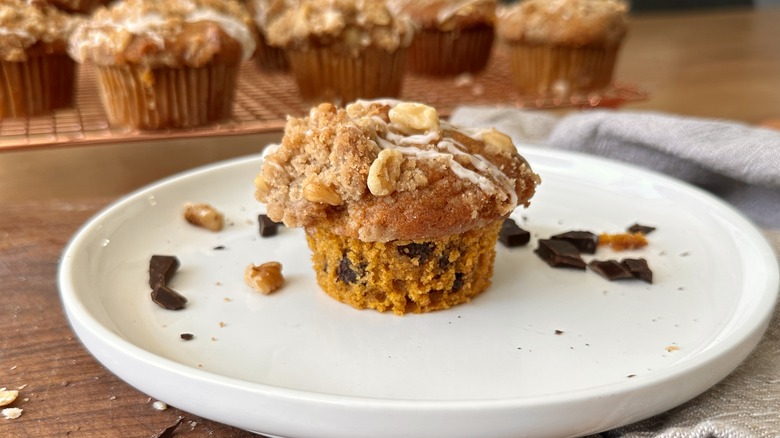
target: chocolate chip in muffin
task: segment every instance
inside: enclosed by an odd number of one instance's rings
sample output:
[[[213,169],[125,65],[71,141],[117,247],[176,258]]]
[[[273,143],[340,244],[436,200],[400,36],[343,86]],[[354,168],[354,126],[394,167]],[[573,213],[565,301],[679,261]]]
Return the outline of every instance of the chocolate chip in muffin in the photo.
[[[352,284],[358,283],[365,273],[365,266],[355,266],[345,254],[337,266],[337,277],[345,283]]]
[[[451,292],[456,292],[460,290],[463,286],[464,282],[464,278],[463,280],[464,274],[459,272],[455,273],[455,277],[452,288]]]
[[[417,259],[420,265],[426,263],[435,248],[435,244],[431,242],[413,242],[406,245],[400,246],[397,247],[399,254],[403,255],[412,259]]]

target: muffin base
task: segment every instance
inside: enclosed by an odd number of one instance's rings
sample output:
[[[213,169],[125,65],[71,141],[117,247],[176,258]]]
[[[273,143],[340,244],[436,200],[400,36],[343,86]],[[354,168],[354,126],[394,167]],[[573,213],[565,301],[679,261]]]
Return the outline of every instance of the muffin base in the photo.
[[[355,56],[331,47],[313,47],[308,50],[287,50],[287,56],[301,97],[311,103],[329,102],[343,104],[360,98],[364,99],[386,97],[396,97],[400,95],[406,60],[406,49],[400,49],[394,52],[389,52],[378,48],[368,47]]]
[[[449,31],[442,31],[435,29],[423,29],[417,32],[409,49],[408,68],[416,74],[440,76],[456,75],[464,73],[476,73],[482,71],[486,66],[489,60],[494,39],[494,29],[490,26],[481,26],[461,30]]]
[[[312,260],[318,283],[330,297],[359,309],[374,309],[381,312],[390,311],[398,315],[409,313],[422,313],[445,309],[467,302],[490,287],[495,257],[495,246],[502,221],[497,221],[485,227],[438,239],[409,241],[367,242],[333,233],[321,227],[306,228],[307,241],[312,252]]]
[[[101,99],[110,124],[115,127],[120,127],[151,130],[158,129],[197,127],[221,120],[230,116],[236,88],[239,66],[219,63],[199,68],[162,68],[150,69],[140,66],[97,66]]]
[[[562,97],[574,94],[598,91],[610,85],[617,57],[619,46],[605,47],[586,46],[582,47],[564,47],[549,45],[537,45],[517,43],[509,45],[510,67],[514,84],[519,91],[529,94]]]
[[[255,64],[262,70],[270,72],[284,72],[289,70],[289,63],[284,49],[277,48],[269,45],[265,42],[265,38],[261,35],[259,38],[257,49],[254,58]]]
[[[67,54],[41,54],[39,55],[29,55],[28,60],[23,62],[0,61],[0,118],[8,118],[34,116],[45,114],[55,109],[72,106],[73,101],[76,64]]]

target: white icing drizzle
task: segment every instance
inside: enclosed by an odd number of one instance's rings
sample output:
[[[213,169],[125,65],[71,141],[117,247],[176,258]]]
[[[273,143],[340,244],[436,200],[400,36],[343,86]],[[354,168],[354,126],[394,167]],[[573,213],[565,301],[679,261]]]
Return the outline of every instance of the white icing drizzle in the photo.
[[[473,183],[486,193],[494,192],[499,194],[502,201],[509,198],[512,209],[517,205],[517,195],[514,188],[514,181],[510,178],[495,165],[481,155],[467,152],[467,148],[452,138],[441,138],[440,130],[433,130],[418,134],[406,135],[390,131],[390,127],[381,117],[375,116],[371,120],[377,126],[384,126],[383,133],[375,132],[373,136],[378,146],[383,149],[395,149],[403,154],[416,156],[421,159],[437,159],[445,161],[455,176]],[[458,128],[446,122],[440,121],[440,128],[458,132],[480,141],[487,130],[466,130]],[[358,100],[354,104],[364,106],[376,104],[394,107],[401,101],[393,99],[378,99],[376,100]],[[466,157],[475,170],[468,169],[455,160],[455,156],[461,156]],[[421,148],[433,144],[434,148]],[[489,175],[492,179],[480,174],[479,172]]]
[[[275,153],[279,148],[281,144],[270,143],[272,144],[268,144],[262,151],[261,154],[261,158],[265,159],[268,155]]]
[[[479,2],[483,0],[462,0],[458,1],[454,1],[450,2],[447,6],[442,7],[437,13],[437,20],[439,24],[443,23],[450,18],[455,15],[458,11],[467,6],[471,4]]]
[[[0,27],[0,35],[13,35],[30,41],[34,41],[34,37],[28,32],[22,29],[10,29],[6,27]]]
[[[227,14],[220,13],[210,8],[200,8],[190,12],[185,19],[186,22],[192,23],[202,21],[210,21],[218,24],[226,34],[240,43],[242,47],[243,57],[244,60],[250,59],[256,48],[255,40],[250,30],[245,23]]]
[[[80,41],[71,40],[70,54],[79,62],[84,62],[85,54],[90,50],[111,41],[109,34],[119,30],[123,30],[135,35],[142,35],[148,37],[160,48],[164,48],[165,40],[161,30],[169,26],[170,19],[156,12],[152,12],[143,14],[122,16],[119,21],[108,17],[104,20],[83,23],[77,33],[82,37]],[[255,39],[249,27],[242,21],[228,14],[222,13],[207,7],[201,7],[188,0],[178,1],[187,13],[183,16],[183,22],[192,23],[206,21],[214,22],[228,35],[239,42],[242,47],[242,56],[244,60],[250,59],[256,48]]]

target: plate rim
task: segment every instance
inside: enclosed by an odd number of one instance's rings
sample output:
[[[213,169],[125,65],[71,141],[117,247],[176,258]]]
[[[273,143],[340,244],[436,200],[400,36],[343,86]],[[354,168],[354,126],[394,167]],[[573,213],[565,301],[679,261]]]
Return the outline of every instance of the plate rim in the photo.
[[[70,324],[82,342],[84,337],[93,336],[150,367],[163,368],[168,372],[201,381],[211,380],[219,385],[228,385],[248,394],[327,406],[347,405],[357,410],[388,409],[400,412],[419,410],[432,411],[445,415],[463,411],[477,411],[487,409],[514,410],[533,407],[539,408],[581,401],[597,397],[617,397],[663,385],[670,379],[681,379],[706,366],[714,359],[729,360],[729,370],[691,396],[679,401],[675,406],[702,393],[724,378],[749,356],[763,336],[772,316],[780,294],[780,270],[775,252],[755,223],[734,207],[714,195],[686,182],[634,164],[578,152],[555,150],[520,143],[518,147],[531,164],[538,158],[573,160],[583,160],[602,166],[617,166],[680,188],[716,207],[741,223],[740,230],[750,232],[756,250],[763,253],[761,259],[766,261],[767,275],[764,292],[760,294],[767,306],[756,306],[748,321],[735,329],[725,339],[718,341],[718,348],[710,348],[674,366],[651,372],[623,382],[537,396],[457,400],[428,400],[370,397],[323,393],[249,381],[195,368],[152,353],[112,332],[101,324],[79,300],[70,276],[72,256],[94,225],[120,210],[125,204],[146,196],[155,190],[194,176],[254,162],[259,163],[262,158],[259,153],[203,165],[150,183],[116,199],[89,218],[73,235],[63,250],[57,272],[57,282],[60,296]],[[88,350],[113,372],[111,368],[85,343]],[[622,424],[652,416],[656,412]],[[145,393],[153,395],[147,388],[140,389]],[[118,377],[134,386],[139,387],[120,376]],[[208,419],[208,414],[196,413]]]

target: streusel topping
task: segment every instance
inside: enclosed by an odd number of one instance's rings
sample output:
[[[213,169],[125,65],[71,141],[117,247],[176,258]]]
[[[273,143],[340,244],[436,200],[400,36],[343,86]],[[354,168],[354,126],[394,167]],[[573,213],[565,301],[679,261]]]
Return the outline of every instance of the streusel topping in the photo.
[[[255,51],[256,41],[251,17],[245,7],[236,0],[172,0],[164,1],[124,0],[96,10],[90,20],[78,27],[71,38],[69,52],[73,58],[80,62],[90,61],[100,65],[144,64],[149,66],[190,67],[200,67],[216,59],[235,61],[249,59]]]
[[[292,227],[327,226],[332,232],[366,241],[382,242],[440,237],[460,233],[506,217],[519,205],[527,206],[540,179],[520,155],[509,137],[493,129],[477,130],[460,129],[440,119],[434,108],[418,103],[390,100],[356,101],[342,110],[330,104],[322,104],[312,109],[306,118],[289,118],[281,145],[272,145],[266,150],[262,167],[256,181],[258,200],[266,204],[268,217]]]
[[[406,47],[412,42],[413,30],[410,21],[405,17],[396,16],[388,8],[384,0],[332,0],[328,1],[314,0],[300,0],[297,5],[288,7],[285,11],[268,22],[267,35],[269,44],[273,46],[305,50],[312,46],[324,44],[340,47],[349,52],[356,53],[369,45],[389,51],[394,51],[401,47]]]
[[[628,4],[622,0],[524,0],[517,4],[499,9],[497,32],[502,39],[509,41],[544,44],[558,44],[580,46],[591,44],[612,45],[619,43],[627,32],[627,20]]]
[[[289,7],[293,4],[293,0],[250,0],[247,2],[247,6],[252,15],[253,19],[259,30],[264,31],[267,29],[269,21],[273,18],[281,14]]]
[[[390,0],[389,4],[398,14],[408,14],[415,24],[422,28],[437,28],[444,31],[466,28],[483,25],[493,26],[496,18],[496,0]]]
[[[28,59],[27,49],[36,44],[42,45],[41,50],[50,53],[64,53],[68,37],[79,20],[48,5],[43,2],[35,2],[27,0],[1,0],[0,5],[0,59],[5,61],[22,62]]]

